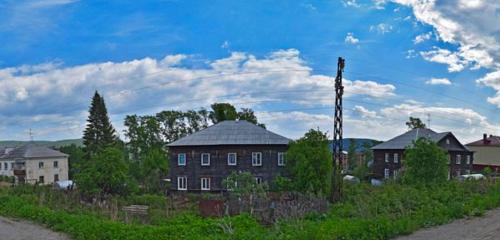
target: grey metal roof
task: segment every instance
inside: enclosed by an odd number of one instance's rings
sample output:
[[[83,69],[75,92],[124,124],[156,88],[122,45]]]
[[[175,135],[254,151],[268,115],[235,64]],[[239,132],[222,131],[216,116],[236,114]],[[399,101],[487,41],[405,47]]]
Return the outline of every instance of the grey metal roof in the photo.
[[[278,135],[254,124],[243,120],[238,121],[224,121],[216,124],[197,132],[182,138],[167,145],[168,147],[177,146],[197,146],[220,145],[287,145],[291,140],[285,137]]]
[[[430,129],[424,128],[418,128],[409,131],[405,133],[371,148],[375,150],[378,149],[390,150],[388,149],[405,149],[412,144],[414,140],[421,138],[426,138],[435,142],[438,142],[449,134],[452,134],[449,132],[437,133]]]
[[[2,159],[22,159],[37,158],[60,157],[67,157],[68,155],[63,153],[44,146],[35,145],[35,144],[30,143],[25,145],[17,147],[1,156]]]

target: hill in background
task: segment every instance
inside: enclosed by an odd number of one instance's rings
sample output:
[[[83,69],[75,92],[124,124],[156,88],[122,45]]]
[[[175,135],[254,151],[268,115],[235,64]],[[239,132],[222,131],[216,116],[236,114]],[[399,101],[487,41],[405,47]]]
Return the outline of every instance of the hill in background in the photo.
[[[67,146],[73,144],[77,145],[78,146],[83,146],[83,139],[65,139],[67,140],[49,141],[33,141],[33,143],[38,145],[57,148],[63,146]],[[3,141],[0,141],[0,147],[15,147],[23,145],[28,143],[31,141],[16,141],[7,140]]]

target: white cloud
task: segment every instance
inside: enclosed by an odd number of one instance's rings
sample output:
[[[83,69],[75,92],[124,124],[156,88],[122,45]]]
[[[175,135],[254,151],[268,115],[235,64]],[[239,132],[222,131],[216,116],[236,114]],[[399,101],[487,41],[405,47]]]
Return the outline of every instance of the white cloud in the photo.
[[[394,2],[411,7],[417,20],[434,27],[436,33],[440,40],[458,46],[456,50],[447,52],[440,55],[441,60],[436,62],[448,64],[450,71],[462,71],[466,66],[470,66],[472,69],[485,68],[494,72],[500,70],[500,24],[495,24],[500,22],[500,1],[469,0],[449,1],[423,0],[392,0]],[[484,84],[497,90],[496,97],[487,99],[490,102],[496,102],[500,91],[493,85],[489,86],[486,81]],[[434,61],[433,58],[427,57],[426,60]],[[435,52],[435,49],[429,52]]]
[[[357,0],[342,0],[343,5],[346,7],[356,7],[356,8],[360,7],[360,4],[358,4]]]
[[[393,26],[389,24],[383,23],[379,23],[381,24],[375,25],[370,26],[369,30],[371,31],[375,31],[379,33],[379,34],[383,34],[391,32],[393,30]]]
[[[119,129],[124,115],[128,113],[145,114],[166,109],[190,109],[208,106],[215,101],[222,101],[234,103],[239,107],[257,107],[264,103],[328,106],[333,99],[334,77],[314,73],[312,68],[300,57],[300,52],[294,48],[269,53],[266,57],[260,58],[244,52],[234,52],[228,57],[210,61],[204,66],[193,67],[182,63],[194,57],[186,54],[169,55],[161,59],[146,58],[128,61],[95,63],[66,67],[60,62],[0,69],[0,110],[3,114],[0,118],[0,128],[2,119],[19,116],[30,116],[42,114],[66,114],[70,116],[87,110],[90,98],[95,90],[101,92],[106,100],[111,114],[117,118],[114,123]],[[394,96],[395,86],[388,84],[382,84],[372,81],[354,80],[344,79],[345,97],[360,96],[385,99]],[[84,126],[85,117],[81,117],[79,122]]]
[[[313,4],[309,3],[304,3],[300,5],[306,9],[310,10],[311,11],[316,11],[317,9]]]
[[[496,70],[498,71],[491,72],[487,74],[483,77],[475,81],[479,84],[480,84],[491,87],[497,91],[496,96],[492,97],[488,97],[487,100],[488,102],[497,106],[500,107],[500,70]]]
[[[419,35],[415,37],[414,42],[414,44],[418,44],[430,39],[432,36],[432,32],[427,32],[429,33],[424,33]]]
[[[362,106],[356,105],[353,109],[354,112],[359,114],[361,117],[362,118],[375,118],[377,117],[377,113],[375,111],[371,111]]]
[[[434,50],[420,52],[420,54],[424,59],[428,61],[446,64],[448,65],[448,71],[451,72],[457,72],[461,71],[467,66],[468,62],[465,60],[458,54],[449,50],[440,48],[434,47]]]
[[[225,40],[221,46],[221,48],[226,49],[228,49],[230,47],[230,43],[226,40],[226,42]]]
[[[355,38],[353,34],[354,33],[349,32],[349,34],[348,32],[345,38],[345,43],[351,44],[355,45],[355,44],[359,43],[359,39]]]
[[[382,140],[387,140],[403,133],[408,130],[405,123],[410,116],[417,117],[427,123],[427,114],[431,115],[431,128],[438,132],[442,132],[451,131],[458,137],[461,142],[465,144],[481,138],[484,132],[494,133],[500,131],[500,125],[492,123],[484,116],[471,109],[462,108],[427,106],[416,102],[405,103],[383,108],[376,111],[367,110],[364,106],[355,106],[352,111],[344,111],[344,137],[364,137]],[[333,117],[330,115],[293,111],[295,112],[258,112],[258,117],[264,121],[270,129],[291,138],[295,139],[300,137],[309,129],[314,128],[318,128],[329,133],[331,138],[333,121]]]
[[[426,84],[433,85],[450,85],[452,84],[450,80],[446,78],[431,78],[430,80],[426,81]]]

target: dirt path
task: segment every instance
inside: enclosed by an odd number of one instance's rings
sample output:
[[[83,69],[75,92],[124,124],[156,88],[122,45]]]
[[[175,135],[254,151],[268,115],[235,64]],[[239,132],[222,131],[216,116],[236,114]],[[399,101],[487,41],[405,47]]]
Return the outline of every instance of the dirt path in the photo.
[[[69,238],[63,234],[54,232],[29,222],[20,220],[13,220],[1,217],[0,218],[0,239],[5,240],[69,240]]]
[[[446,225],[439,226],[427,229],[420,230],[408,236],[396,238],[396,240],[426,240],[430,239],[443,240],[489,240],[500,239],[500,209],[496,209],[488,212],[485,216],[476,218],[464,219],[458,220]]]

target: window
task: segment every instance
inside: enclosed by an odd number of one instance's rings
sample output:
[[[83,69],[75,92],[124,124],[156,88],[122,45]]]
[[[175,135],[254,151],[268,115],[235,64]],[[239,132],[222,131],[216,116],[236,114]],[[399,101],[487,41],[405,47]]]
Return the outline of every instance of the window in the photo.
[[[262,182],[262,177],[255,177],[256,184],[261,184]]]
[[[209,166],[210,164],[210,154],[208,153],[202,153],[201,156],[201,165],[204,166]]]
[[[210,178],[201,178],[201,190],[210,190]]]
[[[54,168],[58,168],[58,161],[54,161],[53,164],[53,166]]]
[[[40,170],[42,168],[44,168],[44,162],[39,162],[39,166]]]
[[[179,153],[178,156],[178,166],[185,166],[186,164],[186,154],[184,153]]]
[[[0,170],[2,170],[2,164],[0,162]]]
[[[399,172],[399,170],[394,170],[393,173],[393,178],[396,179],[397,179]]]
[[[285,164],[285,153],[281,152],[278,152],[278,166],[284,166]]]
[[[183,177],[185,176],[181,177],[177,177],[177,186],[178,184],[177,189],[180,190],[187,190],[187,177]]]
[[[394,153],[394,163],[398,163],[399,161],[399,157],[398,153]]]
[[[14,169],[14,163],[12,161],[11,165],[11,169]]]
[[[39,183],[42,184],[44,183],[44,176],[39,176]]]
[[[469,155],[467,155],[466,160],[466,164],[469,165],[470,165],[471,156]]]
[[[60,175],[56,174],[54,176],[54,182],[60,181],[59,180],[59,176]]]
[[[462,155],[458,154],[456,156],[456,164],[461,164],[461,156]]]
[[[384,171],[384,178],[387,179],[388,179],[390,174],[389,169],[385,168]]]
[[[4,162],[4,170],[8,170],[8,163],[6,162]]]
[[[457,177],[461,175],[461,171],[460,170],[456,170],[455,174]]]
[[[389,153],[385,153],[385,162],[389,162]]]
[[[448,139],[446,139],[446,144],[449,145],[450,144],[450,140]]]
[[[262,166],[262,153],[260,152],[252,152],[252,166]]]
[[[237,165],[237,154],[235,153],[228,153],[227,164],[231,166],[233,166]]]

